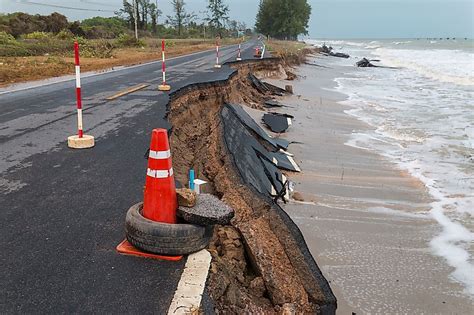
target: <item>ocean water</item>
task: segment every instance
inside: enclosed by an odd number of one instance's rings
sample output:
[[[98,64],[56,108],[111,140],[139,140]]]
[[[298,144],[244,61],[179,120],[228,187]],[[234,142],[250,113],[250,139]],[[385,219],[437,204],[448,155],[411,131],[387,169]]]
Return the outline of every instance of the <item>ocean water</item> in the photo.
[[[333,47],[336,51],[351,54],[351,59],[330,58],[332,62],[347,70],[343,76],[335,80],[338,84],[336,89],[349,97],[344,103],[352,108],[346,112],[374,127],[371,131],[354,133],[346,144],[380,153],[423,182],[433,198],[429,214],[439,223],[442,232],[429,243],[433,253],[442,257],[455,269],[451,277],[464,285],[467,294],[474,298],[474,104],[474,41],[461,39],[451,40],[414,40],[317,41],[306,41],[319,46],[324,43]],[[381,60],[373,64],[398,68],[394,69],[378,68],[355,68],[354,63],[363,58]]]

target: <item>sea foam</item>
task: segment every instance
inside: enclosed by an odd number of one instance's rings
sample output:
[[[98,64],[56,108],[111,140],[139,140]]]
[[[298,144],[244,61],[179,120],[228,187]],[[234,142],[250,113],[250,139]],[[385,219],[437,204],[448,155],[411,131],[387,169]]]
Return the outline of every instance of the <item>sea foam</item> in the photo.
[[[472,43],[413,41],[340,42],[340,46],[355,59],[364,57],[381,60],[380,64],[399,67],[399,69],[386,69],[382,68],[358,69],[351,66],[348,60],[333,60],[348,69],[348,75],[337,79],[337,90],[349,96],[344,103],[350,107],[345,112],[368,124],[372,129],[353,132],[346,145],[376,152],[397,164],[399,168],[407,171],[424,183],[433,199],[429,215],[440,225],[441,232],[433,237],[430,244],[433,253],[443,258],[453,268],[452,279],[464,285],[467,294],[474,298],[474,269],[472,252],[474,216],[474,51]]]

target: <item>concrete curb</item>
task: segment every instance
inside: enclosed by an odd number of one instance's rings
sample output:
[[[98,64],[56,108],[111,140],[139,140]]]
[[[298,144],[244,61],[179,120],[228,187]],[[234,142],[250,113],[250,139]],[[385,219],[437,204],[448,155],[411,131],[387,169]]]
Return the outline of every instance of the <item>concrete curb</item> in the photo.
[[[190,255],[189,254],[186,264],[169,309],[168,311],[168,315],[184,314],[190,314],[196,312],[200,309],[202,299],[206,285],[210,264],[212,259],[210,253],[206,250],[202,250],[198,252]]]

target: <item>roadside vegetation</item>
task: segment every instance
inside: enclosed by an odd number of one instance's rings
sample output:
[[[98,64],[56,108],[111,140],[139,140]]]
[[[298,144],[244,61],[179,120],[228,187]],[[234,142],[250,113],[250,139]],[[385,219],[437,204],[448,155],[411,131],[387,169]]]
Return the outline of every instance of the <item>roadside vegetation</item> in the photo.
[[[272,52],[273,55],[277,57],[283,57],[285,56],[299,54],[300,51],[304,49],[304,48],[308,46],[303,42],[295,41],[291,41],[277,40],[271,39],[266,41],[266,46],[268,51]]]
[[[238,43],[253,34],[253,30],[241,22],[229,19],[229,10],[224,0],[209,0],[205,12],[189,12],[185,0],[170,0],[174,13],[165,17],[154,1],[148,0],[136,0],[137,5],[134,11],[132,1],[125,0],[121,9],[117,11],[113,17],[94,17],[80,21],[70,21],[63,15],[56,12],[49,15],[32,15],[20,12],[8,14],[0,14],[0,86],[32,80],[41,79],[73,73],[73,43],[76,39],[80,45],[82,71],[101,70],[123,65],[131,65],[161,59],[161,38],[166,38],[167,56],[174,56],[214,48],[216,36],[220,38],[221,45]],[[261,0],[256,25],[256,31],[270,38],[267,44],[278,56],[301,49],[304,45],[300,43],[274,40],[296,40],[299,34],[307,34],[307,26],[311,10],[306,0]]]
[[[132,65],[161,58],[161,38],[166,38],[167,56],[174,56],[214,48],[216,35],[221,37],[221,45],[232,44],[243,40],[244,36],[252,34],[252,30],[248,29],[245,24],[228,19],[228,9],[222,0],[209,0],[208,9],[204,16],[199,17],[193,12],[187,12],[184,0],[171,0],[174,10],[173,15],[164,17],[153,1],[147,0],[137,0],[136,15],[130,1],[123,1],[123,7],[112,17],[95,17],[79,21],[70,21],[61,13],[53,13],[49,15],[32,15],[20,12],[9,14],[0,14],[0,86],[26,81],[46,78],[73,73],[73,43],[76,39],[80,43],[81,59],[81,68],[85,71],[100,70],[122,65]],[[138,40],[135,36],[135,18],[136,19]]]

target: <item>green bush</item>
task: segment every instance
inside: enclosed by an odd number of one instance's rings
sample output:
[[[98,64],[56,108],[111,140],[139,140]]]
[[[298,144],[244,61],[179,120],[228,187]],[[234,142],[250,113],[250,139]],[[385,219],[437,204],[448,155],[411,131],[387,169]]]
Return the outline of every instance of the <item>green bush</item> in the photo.
[[[31,39],[42,40],[52,38],[54,35],[52,33],[42,32],[33,32],[31,33],[22,35],[22,38],[25,39]]]
[[[18,45],[18,43],[15,38],[11,35],[5,32],[1,31],[0,34],[0,44],[3,45]]]
[[[80,57],[90,58],[94,57],[99,58],[112,58],[115,56],[113,55],[114,45],[106,40],[97,40],[95,41],[88,41],[84,44],[80,45]]]
[[[68,29],[64,29],[54,36],[58,39],[63,40],[70,40],[74,38],[74,34]]]
[[[136,40],[135,37],[131,36],[128,34],[123,33],[119,35],[115,42],[116,42],[117,46],[124,47],[142,47],[146,46],[146,44],[142,39]]]
[[[0,47],[0,57],[18,57],[29,56],[31,52],[24,47],[17,45],[5,45],[1,44]]]
[[[75,38],[74,36],[74,41],[77,41],[79,45],[83,45],[87,44],[88,40],[80,36],[76,36]]]

